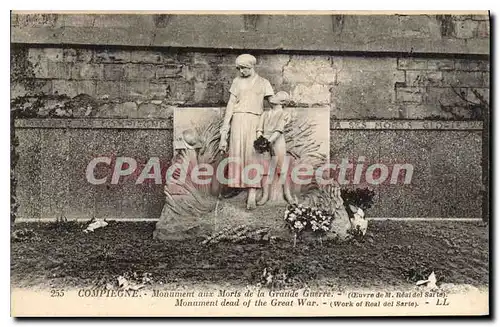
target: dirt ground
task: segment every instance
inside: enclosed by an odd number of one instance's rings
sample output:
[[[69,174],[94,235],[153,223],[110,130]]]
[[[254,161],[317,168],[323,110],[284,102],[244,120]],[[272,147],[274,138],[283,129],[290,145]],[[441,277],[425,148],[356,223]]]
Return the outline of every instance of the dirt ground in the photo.
[[[28,228],[35,231],[36,237],[26,241],[13,241],[11,245],[11,279],[14,286],[27,287],[64,285],[68,287],[99,286],[114,282],[119,275],[136,276],[150,275],[150,286],[172,283],[218,283],[226,285],[256,285],[261,282],[263,269],[286,276],[286,284],[291,286],[312,285],[319,282],[346,286],[369,287],[414,285],[417,280],[424,279],[434,270],[439,283],[470,284],[476,286],[488,285],[489,272],[488,259],[488,225],[481,222],[462,222],[440,221],[433,222],[371,221],[365,240],[339,244],[325,241],[321,243],[315,240],[300,241],[293,247],[292,237],[265,243],[228,244],[222,243],[208,247],[200,245],[201,239],[185,241],[160,241],[152,239],[155,224],[151,222],[112,222],[106,227],[89,234],[83,234],[84,224],[75,222],[14,224],[13,230]]]

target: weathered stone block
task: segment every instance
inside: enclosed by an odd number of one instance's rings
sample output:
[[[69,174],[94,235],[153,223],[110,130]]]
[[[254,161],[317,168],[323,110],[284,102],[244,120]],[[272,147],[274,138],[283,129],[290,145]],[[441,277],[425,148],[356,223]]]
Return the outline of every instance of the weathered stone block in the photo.
[[[402,15],[397,17],[399,21],[398,27],[397,25],[392,32],[395,37],[410,39],[441,39],[441,25],[439,21],[435,19],[435,16],[431,15]]]
[[[28,50],[28,54],[27,58],[30,63],[35,64],[36,64],[41,61],[46,61],[44,54],[43,48],[29,48]]]
[[[76,27],[83,26],[92,27],[95,19],[95,15],[91,14],[63,14],[65,15],[60,15],[61,24],[64,26],[71,26]]]
[[[94,52],[93,50],[85,49],[77,49],[76,54],[77,52],[77,61],[86,62],[91,62],[94,58]]]
[[[104,80],[104,68],[102,64],[79,63],[73,65],[72,73],[71,77],[74,79],[91,80]]]
[[[109,112],[113,111],[112,110],[112,104],[110,103],[104,103],[98,107],[96,112],[95,115],[96,118],[104,118],[109,117]]]
[[[455,36],[456,38],[465,39],[469,39],[474,37],[478,26],[478,22],[476,21],[471,20],[467,19],[468,20],[454,21],[454,26]]]
[[[230,65],[235,67],[235,60],[238,55],[233,53],[229,54],[223,54],[219,52],[213,53],[202,53],[198,52],[193,55],[192,59],[194,64],[200,64],[208,66],[223,65]],[[260,64],[258,57],[257,59],[257,64]]]
[[[122,93],[121,90],[122,84],[117,82],[111,81],[105,81],[97,80],[96,83],[96,89],[95,93],[97,97],[110,99],[121,98]]]
[[[151,51],[131,51],[130,56],[130,62],[135,63],[144,63],[159,64],[163,62],[163,56],[161,52]]]
[[[66,95],[70,97],[74,97],[74,96],[78,95],[78,86],[77,86],[75,81],[61,80],[56,80],[52,81],[52,92],[53,94],[62,95]]]
[[[89,49],[80,49],[64,48],[63,51],[63,61],[68,62],[84,62],[89,63],[93,58],[93,51]]]
[[[440,104],[446,105],[450,105],[462,102],[459,96],[462,92],[466,98],[467,94],[467,89],[463,88],[456,88],[455,91],[450,87],[440,88],[432,87],[427,89],[427,90],[424,94],[424,103],[434,105],[439,108]]]
[[[220,105],[223,104],[223,98],[224,92],[222,83],[208,82],[194,82],[194,102],[197,104],[213,105],[214,104]]]
[[[405,72],[397,69],[397,60],[394,58],[371,58],[369,61],[364,58],[350,57],[339,58],[335,57],[332,59],[338,71],[336,84],[330,88],[331,93],[332,113],[340,118],[394,118],[399,117],[399,108],[396,101],[395,86],[396,82],[405,82]]]
[[[131,26],[138,28],[142,28],[153,29],[155,25],[153,19],[153,15],[139,14],[115,14],[111,15],[107,14],[96,14],[95,13],[93,27],[111,28],[127,28]]]
[[[97,82],[95,81],[78,81],[76,82],[77,86],[78,94],[86,94],[91,96],[95,96],[96,92],[96,86]]]
[[[490,18],[489,15],[485,14],[486,15],[471,15],[471,19],[473,20],[484,21],[489,21]]]
[[[443,83],[443,73],[440,71],[406,71],[406,85],[414,87],[437,86],[441,86]]]
[[[60,95],[66,95],[70,97],[73,97],[79,94],[87,94],[93,96],[96,92],[96,85],[94,81],[85,81],[63,80],[52,80],[52,93]]]
[[[182,65],[164,65],[156,68],[156,77],[157,79],[166,78],[173,78],[182,77]]]
[[[109,117],[124,118],[137,118],[138,116],[138,107],[136,103],[134,102],[123,102],[125,103],[121,103],[115,104],[112,108],[112,110],[108,112]]]
[[[404,73],[397,71],[397,58],[370,58],[350,56],[343,56],[341,57],[331,57],[332,65],[338,70],[346,71],[362,73],[369,73],[382,72],[401,74],[404,76]]]
[[[63,60],[64,62],[68,62],[75,63],[77,60],[77,53],[76,49],[68,48],[64,48],[63,51]]]
[[[220,67],[218,66],[210,67],[202,65],[197,64],[192,66],[182,66],[182,76],[187,80],[194,80],[198,82],[209,81],[214,81],[218,80],[220,72]]]
[[[214,81],[217,81],[222,83],[226,83],[230,85],[231,85],[234,79],[238,74],[236,69],[234,65],[221,65],[223,66],[219,66],[215,67],[215,77]],[[261,74],[263,72],[261,67],[260,69],[256,70],[257,74]]]
[[[59,79],[70,79],[72,75],[73,64],[71,63],[59,62],[54,62],[50,61],[47,63],[48,73],[48,78]]]
[[[440,117],[446,119],[452,118],[451,114],[445,112],[441,110],[438,103],[425,103],[417,104],[409,103],[405,103],[401,105],[401,111],[403,115],[403,118],[414,119],[424,119],[434,117],[432,118]]]
[[[43,51],[43,56],[46,60],[55,62],[59,62],[63,61],[63,48],[44,48]]]
[[[427,64],[427,69],[432,70],[452,70],[455,68],[455,64],[453,60],[447,59],[428,59]]]
[[[262,54],[264,55],[259,55],[257,58],[258,64],[257,62],[257,67],[270,67],[281,70],[289,63],[291,59],[291,55],[281,54],[272,54],[268,55]]]
[[[488,60],[479,60],[461,59],[457,59],[455,63],[456,70],[467,71],[490,71],[490,64]]]
[[[59,15],[55,14],[13,14],[13,20],[18,26],[23,27],[50,27],[54,26],[60,17]]]
[[[168,96],[170,87],[169,84],[161,84],[149,83],[145,81],[143,82],[126,82],[122,83],[122,93],[123,99],[136,100],[149,100],[156,99],[163,100]]]
[[[155,78],[155,72],[157,66],[150,64],[128,64],[124,66],[124,79],[131,80],[150,80]]]
[[[328,56],[292,56],[290,61],[283,67],[283,76],[284,82],[292,84],[301,83],[330,84],[334,83],[335,79],[335,71]]]
[[[180,80],[176,81],[169,82],[166,86],[167,86],[166,91],[167,96],[161,98],[173,104],[176,103],[182,104],[187,102],[191,102],[194,97],[195,90],[194,83]]]
[[[443,72],[443,83],[449,85],[457,87],[486,87],[490,85],[484,79],[483,75],[479,72],[474,72],[456,71],[454,72]]]
[[[137,112],[137,116],[134,118],[156,118],[159,116],[159,112],[160,106],[152,103],[142,103],[139,107]]]
[[[490,86],[490,72],[483,72],[482,75],[483,86],[488,87]]]
[[[158,114],[157,118],[162,119],[172,118],[174,114],[174,111],[175,107],[166,105],[166,104],[161,103],[160,108],[158,111],[157,116]]]
[[[407,70],[423,70],[427,69],[427,65],[428,61],[427,59],[405,58],[398,58],[397,63],[398,69]]]
[[[195,64],[194,59],[194,53],[190,52],[181,51],[177,52],[171,51],[167,51],[169,52],[162,52],[163,64],[174,64],[191,65]]]
[[[35,82],[29,89],[31,94],[40,94],[38,93],[47,94],[52,94],[52,90],[53,82],[52,80],[36,80],[36,84]]]
[[[467,94],[467,100],[472,102],[475,103],[480,103],[480,101],[481,101],[479,97],[481,97],[483,98],[483,100],[489,103],[490,101],[490,89],[488,88],[476,88],[472,89],[467,89],[468,93]],[[473,90],[478,93],[479,96],[476,96],[473,91]]]
[[[35,62],[33,65],[33,69],[34,77],[38,79],[44,79],[49,78],[50,74],[49,69],[49,64],[47,60],[40,60],[42,61]]]
[[[486,72],[490,72],[490,60],[479,60],[475,61],[471,61],[470,68],[473,70],[483,71]]]
[[[470,20],[472,19],[472,15],[450,15],[453,21],[461,21]]]
[[[11,99],[22,96],[30,95],[45,94],[51,94],[52,88],[52,80],[36,79],[31,79],[27,80],[13,83],[11,83]]]
[[[284,80],[281,68],[277,67],[262,66],[257,69],[259,75],[268,80],[271,84],[275,92],[277,92],[284,89],[283,88]]]
[[[97,63],[123,63],[130,62],[131,55],[131,51],[121,50],[96,50],[94,54],[93,61]]]
[[[24,96],[28,94],[28,91],[23,84],[19,83],[11,83],[10,88],[10,95],[11,99]]]
[[[104,64],[103,67],[104,74],[104,78],[105,80],[116,81],[123,80],[125,77],[125,67],[127,66],[120,64]]]
[[[330,101],[330,91],[328,85],[315,84],[311,85],[305,84],[296,84],[291,93],[291,100],[297,104],[307,105],[318,104],[328,104]]]
[[[221,64],[222,60],[221,56],[219,54],[195,52],[193,55],[193,63],[196,65],[200,65],[209,66]]]
[[[490,34],[490,25],[489,21],[480,21],[477,28],[477,36],[480,38],[489,38]]]
[[[423,94],[425,90],[419,87],[402,87],[396,89],[396,97],[397,101],[404,103],[420,103],[422,102]]]

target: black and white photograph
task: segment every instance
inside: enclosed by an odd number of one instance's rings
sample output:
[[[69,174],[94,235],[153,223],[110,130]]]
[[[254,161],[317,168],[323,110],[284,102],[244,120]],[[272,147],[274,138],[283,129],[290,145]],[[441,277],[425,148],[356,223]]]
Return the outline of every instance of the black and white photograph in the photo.
[[[77,316],[82,317],[256,317],[490,316],[491,125],[490,116],[490,13],[486,11],[449,11],[418,12],[348,11],[205,12],[145,11],[112,12],[12,11],[10,25],[10,241],[11,313],[13,317]]]

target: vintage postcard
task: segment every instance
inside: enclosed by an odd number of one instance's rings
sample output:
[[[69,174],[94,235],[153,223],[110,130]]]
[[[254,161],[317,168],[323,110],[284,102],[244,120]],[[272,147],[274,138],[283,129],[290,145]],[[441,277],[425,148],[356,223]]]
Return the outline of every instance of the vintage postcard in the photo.
[[[142,317],[429,316],[489,316],[490,264],[490,15],[486,12],[13,12],[11,21],[11,316],[19,317],[88,316]]]

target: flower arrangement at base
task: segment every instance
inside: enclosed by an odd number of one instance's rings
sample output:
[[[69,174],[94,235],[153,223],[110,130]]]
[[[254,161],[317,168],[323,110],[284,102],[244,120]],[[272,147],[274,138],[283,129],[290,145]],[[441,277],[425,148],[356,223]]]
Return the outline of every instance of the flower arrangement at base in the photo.
[[[330,213],[324,210],[310,207],[299,204],[290,204],[285,211],[285,216],[284,218],[287,225],[294,235],[294,247],[295,245],[297,236],[305,231],[309,231],[321,237],[330,230],[332,222],[334,218]]]

